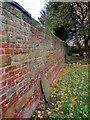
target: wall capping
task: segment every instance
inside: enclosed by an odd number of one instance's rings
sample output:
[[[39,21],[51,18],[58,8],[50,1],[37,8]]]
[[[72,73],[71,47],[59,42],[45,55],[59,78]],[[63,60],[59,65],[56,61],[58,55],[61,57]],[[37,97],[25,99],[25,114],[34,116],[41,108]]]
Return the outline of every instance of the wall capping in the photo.
[[[14,6],[24,13],[29,17],[31,18],[31,14],[23,8],[23,7],[13,0],[1,0],[1,2],[7,2]]]

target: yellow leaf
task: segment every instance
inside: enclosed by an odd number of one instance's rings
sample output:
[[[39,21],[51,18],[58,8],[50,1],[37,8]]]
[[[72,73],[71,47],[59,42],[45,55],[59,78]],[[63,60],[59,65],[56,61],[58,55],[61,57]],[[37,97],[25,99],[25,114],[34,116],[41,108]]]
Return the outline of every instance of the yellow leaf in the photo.
[[[42,112],[38,110],[37,113],[40,114]]]
[[[62,110],[60,113],[62,116],[64,114]]]
[[[61,103],[63,104],[64,102],[62,99]]]
[[[44,117],[42,115],[38,115],[38,117],[42,119]]]
[[[61,102],[59,101],[57,101],[58,108],[62,107],[61,106]]]
[[[55,108],[55,111],[58,112],[59,110],[59,108]]]
[[[70,117],[73,117],[73,113],[70,113]]]
[[[49,112],[48,110],[48,115],[51,114],[50,110]]]
[[[51,104],[54,105],[54,103]]]
[[[55,94],[53,97],[56,98]]]

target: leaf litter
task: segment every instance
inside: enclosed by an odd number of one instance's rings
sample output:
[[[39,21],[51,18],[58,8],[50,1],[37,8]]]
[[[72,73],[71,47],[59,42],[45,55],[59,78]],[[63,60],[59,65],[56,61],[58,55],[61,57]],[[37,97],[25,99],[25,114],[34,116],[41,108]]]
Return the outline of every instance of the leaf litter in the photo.
[[[84,118],[88,118],[88,79],[87,74],[88,70],[88,66],[86,66],[79,64],[69,64],[65,63],[62,68],[59,72],[56,78],[51,85],[50,88],[52,92],[51,93],[51,97],[52,101],[50,106],[47,102],[46,104],[42,98],[41,100],[38,107],[32,116],[32,118],[39,117],[37,118],[44,119],[52,120],[54,119],[67,118],[68,120],[72,118],[76,118],[80,119]]]

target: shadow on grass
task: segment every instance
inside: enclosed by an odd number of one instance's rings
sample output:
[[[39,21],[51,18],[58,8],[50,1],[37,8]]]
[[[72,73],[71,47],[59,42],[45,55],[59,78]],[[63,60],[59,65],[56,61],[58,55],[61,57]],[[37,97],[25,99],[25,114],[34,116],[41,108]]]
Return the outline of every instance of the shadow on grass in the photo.
[[[88,65],[90,64],[90,63],[88,58],[84,56],[84,57],[76,55],[72,55],[70,56],[66,56],[65,64],[66,63],[70,64],[68,63],[75,64]]]

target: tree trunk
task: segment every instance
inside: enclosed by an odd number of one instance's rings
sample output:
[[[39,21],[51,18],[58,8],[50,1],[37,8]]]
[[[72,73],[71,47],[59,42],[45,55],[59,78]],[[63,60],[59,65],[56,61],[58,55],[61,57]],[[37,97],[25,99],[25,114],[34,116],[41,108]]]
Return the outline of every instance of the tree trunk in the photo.
[[[84,56],[84,50],[80,48],[79,49],[79,56]]]
[[[76,43],[78,47],[79,52],[78,50],[79,56],[83,56],[84,55],[84,51],[81,47],[79,42],[77,33],[76,26],[75,27],[75,33]]]
[[[85,37],[85,50],[87,57],[90,57],[90,47],[89,49],[90,46],[88,46],[89,38],[90,37]]]
[[[79,56],[83,56],[84,55],[84,51],[81,47],[79,41],[77,39],[77,43],[76,41],[79,51]]]

